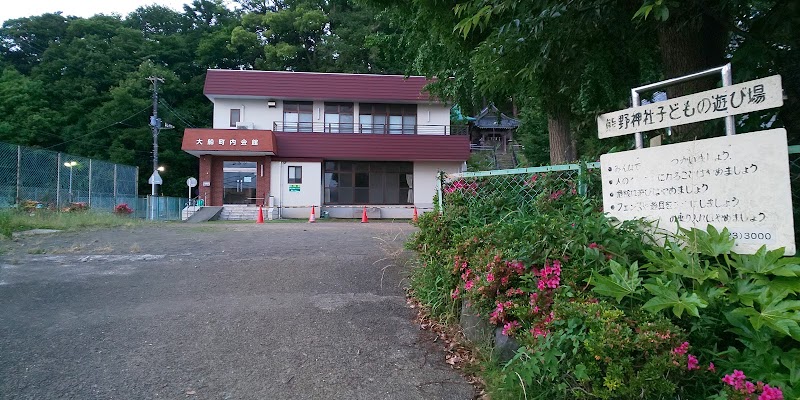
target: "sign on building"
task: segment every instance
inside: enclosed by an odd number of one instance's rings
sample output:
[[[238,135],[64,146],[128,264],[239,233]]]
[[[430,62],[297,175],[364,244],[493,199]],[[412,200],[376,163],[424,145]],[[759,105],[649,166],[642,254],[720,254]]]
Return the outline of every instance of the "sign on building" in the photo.
[[[604,210],[611,216],[624,220],[638,219],[657,220],[660,228],[675,232],[677,227],[705,229],[709,224],[719,229],[727,227],[735,241],[734,251],[741,253],[753,253],[764,244],[770,249],[785,247],[787,256],[795,254],[794,226],[790,185],[787,138],[785,128],[675,144],[602,155],[601,159]]]
[[[597,119],[599,139],[613,137],[720,118],[772,108],[780,107],[784,104],[780,74],[768,77],[654,103],[600,115]]]

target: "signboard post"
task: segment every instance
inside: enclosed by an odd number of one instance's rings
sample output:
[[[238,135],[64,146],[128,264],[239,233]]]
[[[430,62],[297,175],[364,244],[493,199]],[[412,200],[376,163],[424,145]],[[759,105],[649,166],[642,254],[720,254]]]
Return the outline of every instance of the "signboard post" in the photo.
[[[192,188],[196,187],[198,182],[197,183],[197,178],[191,177],[187,179],[186,183],[188,187],[188,197],[190,205],[191,203],[191,198],[192,200],[191,192]]]
[[[600,115],[597,119],[598,129],[598,137],[602,139],[662,128],[698,122],[783,106],[783,97],[780,75],[774,76],[667,100]]]
[[[734,241],[733,251],[752,254],[763,246],[772,249],[784,247],[786,255],[793,255],[796,251],[789,169],[787,135],[785,129],[775,129],[734,136],[732,119],[734,115],[783,106],[781,77],[777,75],[733,85],[727,79],[724,87],[638,107],[638,92],[641,88],[650,90],[712,73],[718,68],[692,75],[633,89],[635,107],[601,115],[597,118],[599,139],[637,133],[636,150],[601,155],[604,212],[621,220],[643,219],[656,222],[659,228],[675,232],[678,227],[706,229],[708,225],[728,229]],[[728,136],[643,149],[640,132],[709,120],[725,117]],[[730,65],[721,68],[723,73],[730,73]]]
[[[620,220],[640,219],[659,221],[659,228],[675,232],[677,227],[706,229],[709,224],[719,228],[727,227],[735,241],[734,251],[741,253],[754,253],[764,244],[770,249],[785,247],[787,256],[795,253],[794,231],[786,132],[783,128],[758,132],[601,155],[603,199],[604,211]]]

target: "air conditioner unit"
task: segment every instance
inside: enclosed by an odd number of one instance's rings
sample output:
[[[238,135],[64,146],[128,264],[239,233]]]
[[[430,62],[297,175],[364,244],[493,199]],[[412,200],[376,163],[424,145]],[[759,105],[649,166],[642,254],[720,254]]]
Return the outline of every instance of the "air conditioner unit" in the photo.
[[[236,128],[239,129],[250,129],[250,130],[254,129],[254,124],[251,122],[237,122],[236,124]]]

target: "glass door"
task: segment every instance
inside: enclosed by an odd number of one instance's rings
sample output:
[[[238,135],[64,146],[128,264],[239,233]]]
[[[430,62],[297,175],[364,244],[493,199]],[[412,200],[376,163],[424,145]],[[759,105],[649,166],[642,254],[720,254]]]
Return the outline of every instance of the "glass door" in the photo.
[[[256,178],[257,162],[233,161],[224,161],[223,166],[224,179],[223,182],[223,204],[257,204],[256,193]]]

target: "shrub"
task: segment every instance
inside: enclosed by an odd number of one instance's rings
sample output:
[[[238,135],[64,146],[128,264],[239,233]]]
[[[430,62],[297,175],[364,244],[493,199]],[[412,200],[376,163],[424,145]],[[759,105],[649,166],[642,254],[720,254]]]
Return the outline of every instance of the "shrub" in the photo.
[[[469,179],[454,182],[444,187],[444,214],[430,213],[420,218],[419,229],[407,245],[419,254],[420,266],[412,272],[412,293],[424,304],[448,318],[455,315],[459,301],[468,301],[473,309],[522,345],[515,358],[502,368],[486,365],[488,389],[496,398],[598,398],[607,399],[658,398],[771,399],[800,397],[800,351],[797,344],[800,333],[800,302],[797,297],[800,260],[782,257],[782,251],[763,251],[751,256],[732,254],[728,232],[689,230],[659,246],[641,221],[611,222],[603,213],[598,200],[577,196],[575,184],[550,173],[483,180]],[[750,378],[733,377],[736,370]]]
[[[114,213],[120,215],[128,215],[132,213],[133,213],[133,209],[132,209],[125,203],[121,203],[114,207]]]
[[[76,202],[74,203],[70,203],[70,205],[69,206],[64,208],[63,211],[66,212],[72,213],[77,212],[84,212],[88,210],[89,208],[86,202]]]
[[[644,252],[648,262],[640,267],[635,263],[626,267],[612,262],[608,270],[594,272],[591,282],[597,294],[614,298],[628,310],[642,309],[652,313],[666,314],[677,324],[685,328],[691,341],[704,349],[721,371],[744,371],[757,380],[781,388],[793,398],[800,397],[800,327],[800,300],[797,295],[800,291],[800,258],[783,257],[783,249],[768,251],[762,247],[755,255],[732,254],[733,240],[727,230],[718,231],[709,225],[707,232],[696,229],[682,229],[675,239],[666,241],[663,247]]]

